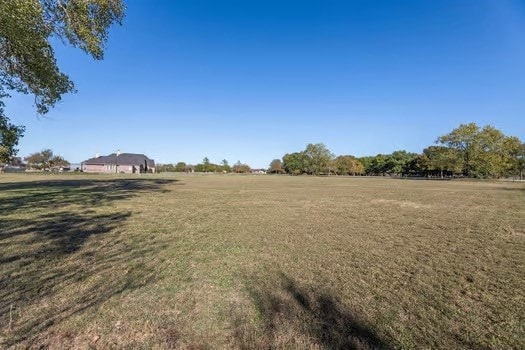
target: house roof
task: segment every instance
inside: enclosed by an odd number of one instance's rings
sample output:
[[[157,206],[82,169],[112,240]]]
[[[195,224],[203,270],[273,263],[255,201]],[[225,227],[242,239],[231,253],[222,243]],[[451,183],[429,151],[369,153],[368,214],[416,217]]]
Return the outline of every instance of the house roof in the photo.
[[[144,165],[145,161],[148,167],[155,167],[155,162],[143,154],[123,153],[119,154],[117,158],[117,153],[113,153],[109,155],[91,158],[83,162],[86,165],[103,165],[108,164],[129,165],[133,165],[137,166]]]

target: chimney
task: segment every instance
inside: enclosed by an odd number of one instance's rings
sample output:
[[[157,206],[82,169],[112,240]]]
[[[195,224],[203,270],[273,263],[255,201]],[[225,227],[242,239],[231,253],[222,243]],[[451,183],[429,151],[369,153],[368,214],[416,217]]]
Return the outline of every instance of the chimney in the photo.
[[[120,149],[118,149],[116,155],[119,156],[121,154]]]
[[[100,156],[99,152],[96,152],[95,154],[95,158],[99,158]]]

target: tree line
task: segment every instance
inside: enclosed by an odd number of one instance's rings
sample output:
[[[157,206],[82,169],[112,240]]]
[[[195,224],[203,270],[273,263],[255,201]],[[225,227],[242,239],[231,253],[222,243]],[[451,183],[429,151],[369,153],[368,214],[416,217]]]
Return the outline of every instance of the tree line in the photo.
[[[374,156],[358,157],[350,155],[341,155],[336,157],[324,144],[308,144],[303,151],[285,154],[282,159],[276,159],[271,162],[268,171],[272,173],[284,173],[294,175],[309,174],[313,175],[330,174],[344,175],[411,176],[457,177],[496,178],[514,176],[522,179],[525,171],[525,144],[516,137],[506,135],[499,130],[489,125],[481,127],[474,123],[460,125],[449,133],[438,138],[435,144],[426,148],[420,153],[413,153],[402,150],[395,151],[390,154],[379,154]]]
[[[287,153],[280,159],[274,159],[266,170],[270,174],[311,175],[394,176],[457,177],[487,178],[516,177],[523,179],[525,172],[525,143],[516,137],[509,136],[490,125],[480,127],[474,123],[461,125],[445,135],[438,137],[434,145],[429,146],[420,153],[414,153],[399,149],[389,154],[380,154],[373,156],[358,157],[351,155],[342,155],[336,156],[322,143],[308,144],[303,151]],[[231,166],[226,159],[217,164],[211,162],[206,156],[200,164],[192,165],[182,162],[174,164],[157,164],[157,172],[248,173],[251,173],[251,167],[239,161]],[[32,154],[25,158],[30,169],[50,170],[68,167],[69,163],[63,157],[55,155],[49,148]]]
[[[251,172],[251,168],[250,166],[239,161],[232,166],[230,166],[228,161],[225,159],[220,162],[220,164],[215,164],[211,162],[208,157],[205,157],[201,163],[194,165],[183,162],[179,162],[175,164],[157,164],[156,172],[182,172],[189,173],[193,172],[206,173],[238,173],[242,174]]]
[[[271,174],[308,175],[391,176],[419,176],[444,178],[449,177],[493,178],[508,177],[518,177],[522,180],[525,173],[525,145],[519,138],[507,135],[490,125],[481,127],[474,123],[460,125],[449,133],[438,137],[434,145],[429,146],[420,153],[416,153],[398,150],[388,154],[380,154],[373,156],[358,157],[351,155],[335,155],[322,143],[308,144],[304,150],[286,154],[280,159],[273,159],[266,171]],[[212,164],[207,157],[198,165],[188,165],[183,162],[158,166],[159,171],[233,173],[250,173],[250,167],[240,161],[231,167],[225,159],[219,164]]]

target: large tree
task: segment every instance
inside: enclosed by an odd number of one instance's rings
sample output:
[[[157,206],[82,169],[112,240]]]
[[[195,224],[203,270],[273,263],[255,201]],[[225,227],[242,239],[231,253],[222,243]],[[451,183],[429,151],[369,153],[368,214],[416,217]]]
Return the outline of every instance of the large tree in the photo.
[[[326,146],[322,142],[317,144],[308,144],[304,152],[308,161],[307,165],[308,167],[308,172],[317,175],[325,171],[329,168],[330,163],[334,156]]]
[[[304,152],[293,152],[295,153],[284,154],[282,161],[282,165],[285,171],[290,174],[294,175],[298,175],[302,174],[306,172],[307,162],[308,162],[307,157]]]
[[[455,149],[460,152],[463,163],[463,174],[467,176],[472,176],[473,160],[476,156],[475,142],[479,131],[479,126],[473,122],[468,124],[462,124],[458,127],[454,129],[449,133],[438,138],[437,142],[442,144],[450,148]]]
[[[335,172],[339,175],[356,175],[364,173],[364,167],[362,163],[357,158],[353,156],[348,155],[346,156],[339,156],[333,161],[333,165]]]
[[[438,142],[457,152],[460,156],[464,175],[476,177],[500,177],[509,174],[516,166],[516,156],[519,152],[521,141],[515,137],[508,137],[499,130],[489,125],[480,128],[475,123],[461,125],[448,134],[438,138]]]
[[[273,159],[269,166],[268,173],[279,174],[280,174],[284,173],[283,165],[281,160],[279,159]]]
[[[251,171],[251,167],[249,165],[241,163],[241,161],[238,161],[232,168],[232,172],[235,173],[248,173]]]
[[[0,146],[9,149],[12,157],[16,153],[14,148],[23,134],[21,127],[11,125],[3,109],[5,99],[9,97],[9,91],[33,95],[36,109],[39,114],[46,114],[66,93],[75,92],[74,84],[68,76],[59,69],[50,40],[56,38],[75,47],[79,48],[98,60],[103,58],[105,44],[107,40],[110,26],[115,23],[121,23],[124,15],[124,6],[122,0],[0,0],[0,129],[1,133],[11,130],[13,138],[9,139],[12,145],[5,144],[5,138],[0,139]]]
[[[25,158],[26,161],[31,168],[42,170],[50,170],[57,169],[65,167],[69,167],[70,163],[61,156],[55,155],[51,149],[45,149],[41,151],[31,154]]]
[[[426,158],[426,167],[428,171],[433,172],[439,172],[439,176],[443,178],[445,173],[452,175],[462,172],[462,156],[456,149],[443,146],[431,146],[423,150],[423,153]]]

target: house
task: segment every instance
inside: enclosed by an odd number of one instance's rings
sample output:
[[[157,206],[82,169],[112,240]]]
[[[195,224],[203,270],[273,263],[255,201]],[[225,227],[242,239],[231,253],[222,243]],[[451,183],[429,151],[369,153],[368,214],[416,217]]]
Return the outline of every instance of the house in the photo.
[[[155,162],[143,154],[123,153],[118,152],[105,156],[99,156],[98,154],[93,158],[87,160],[81,163],[81,170],[85,172],[96,173],[145,173],[150,172],[155,173]]]
[[[268,172],[264,169],[251,169],[251,174],[265,174]]]

